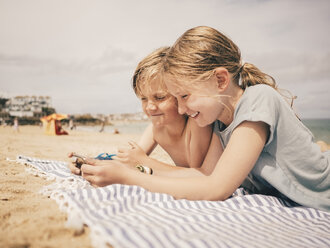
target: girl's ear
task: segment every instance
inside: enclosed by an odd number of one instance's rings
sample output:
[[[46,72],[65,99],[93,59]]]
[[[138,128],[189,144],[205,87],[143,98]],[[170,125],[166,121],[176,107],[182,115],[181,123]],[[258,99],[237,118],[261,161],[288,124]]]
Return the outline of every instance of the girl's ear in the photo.
[[[229,73],[227,69],[223,67],[218,67],[217,69],[216,67],[214,74],[216,78],[217,82],[217,86],[220,91],[222,91],[226,90],[228,86],[230,81],[230,77]]]

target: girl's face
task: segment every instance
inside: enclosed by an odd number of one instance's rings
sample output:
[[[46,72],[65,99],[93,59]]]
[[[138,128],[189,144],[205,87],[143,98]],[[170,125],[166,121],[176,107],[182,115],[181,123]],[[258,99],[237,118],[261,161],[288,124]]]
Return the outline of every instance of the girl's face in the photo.
[[[203,127],[208,125],[212,123],[218,119],[220,114],[223,110],[222,106],[219,102],[219,98],[215,97],[217,94],[217,87],[212,87],[213,84],[207,84],[211,87],[204,87],[197,91],[191,92],[178,86],[169,79],[166,83],[169,93],[176,97],[178,104],[178,112],[183,115],[184,114],[195,120],[199,126]]]
[[[156,126],[162,126],[172,124],[179,119],[183,117],[178,113],[177,103],[176,100],[173,96],[166,92],[162,90],[156,89],[147,90],[149,91],[144,90],[144,94],[141,96],[142,106],[144,112],[152,122]]]

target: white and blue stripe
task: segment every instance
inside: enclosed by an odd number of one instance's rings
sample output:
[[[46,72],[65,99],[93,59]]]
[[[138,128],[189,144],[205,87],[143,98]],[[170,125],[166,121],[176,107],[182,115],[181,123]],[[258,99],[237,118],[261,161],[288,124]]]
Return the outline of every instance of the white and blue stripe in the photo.
[[[304,247],[308,248],[315,247],[330,247],[330,213],[301,206],[272,196],[258,195],[250,195],[242,189],[238,189],[231,198],[225,201],[198,201],[176,200],[169,195],[149,192],[139,186],[115,185],[99,188],[92,188],[83,178],[71,174],[65,162],[43,160],[19,156],[17,160],[33,168],[46,178],[56,179],[55,183],[46,187],[44,191],[57,201],[61,209],[66,210],[69,216],[73,212],[79,215],[83,222],[90,227],[92,242],[95,247],[106,247],[106,244],[110,244],[114,247],[150,247],[154,248],[183,247],[209,248],[216,247],[263,247]]]

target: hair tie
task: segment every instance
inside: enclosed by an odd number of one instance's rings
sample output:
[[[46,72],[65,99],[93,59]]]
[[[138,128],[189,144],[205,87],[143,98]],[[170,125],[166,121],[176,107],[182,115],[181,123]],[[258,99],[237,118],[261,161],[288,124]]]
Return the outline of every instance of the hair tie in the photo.
[[[243,61],[242,60],[242,65],[240,67],[238,72],[241,73],[246,63]]]
[[[239,72],[239,76],[238,85],[241,86],[242,86],[242,77],[240,73]]]
[[[243,61],[241,62],[242,64],[239,69],[238,72],[239,76],[238,85],[241,86],[242,86],[242,77],[241,73],[245,65],[245,62]]]

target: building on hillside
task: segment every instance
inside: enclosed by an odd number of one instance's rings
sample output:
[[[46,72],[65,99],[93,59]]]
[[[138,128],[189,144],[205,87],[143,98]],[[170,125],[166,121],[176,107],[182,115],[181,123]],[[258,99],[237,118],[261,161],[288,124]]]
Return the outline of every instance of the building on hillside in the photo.
[[[51,108],[51,98],[48,96],[17,96],[12,98],[11,98],[6,102],[4,110],[11,116],[22,117],[41,117],[44,115],[43,110],[43,108]]]

